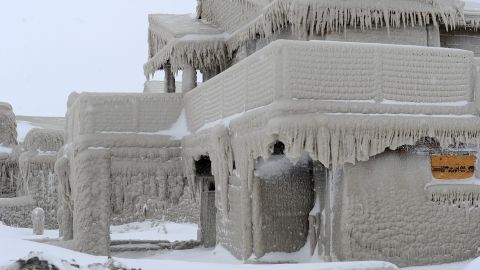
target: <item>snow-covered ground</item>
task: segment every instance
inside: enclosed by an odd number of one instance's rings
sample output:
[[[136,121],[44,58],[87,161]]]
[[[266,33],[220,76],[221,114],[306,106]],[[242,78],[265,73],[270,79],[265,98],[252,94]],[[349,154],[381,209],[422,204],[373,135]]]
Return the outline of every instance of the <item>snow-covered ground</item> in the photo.
[[[180,241],[197,240],[197,224],[178,224],[169,222],[155,221],[146,221],[144,222],[138,222],[116,226],[111,226],[111,240],[157,240]]]
[[[290,264],[277,264],[273,265],[261,264],[245,264],[235,258],[222,248],[218,247],[213,249],[197,248],[189,250],[170,250],[114,254],[113,261],[128,268],[140,268],[144,270],[155,269],[208,269],[214,270],[219,269],[278,270],[352,270],[396,270],[397,268],[389,263],[379,262],[320,263]],[[70,264],[80,265],[80,269],[107,269],[109,261],[107,257],[89,255],[50,245],[29,240],[58,240],[58,230],[46,230],[44,236],[33,236],[32,229],[14,228],[0,224],[0,270],[6,269],[20,258],[29,258],[37,256],[54,264],[61,269],[79,269]],[[146,221],[111,227],[111,240],[190,240],[196,238],[197,224],[180,224],[157,221]],[[449,264],[438,266],[414,267],[406,268],[402,270],[480,270],[480,260],[467,267],[468,262]],[[277,254],[272,257],[281,256],[281,254]]]

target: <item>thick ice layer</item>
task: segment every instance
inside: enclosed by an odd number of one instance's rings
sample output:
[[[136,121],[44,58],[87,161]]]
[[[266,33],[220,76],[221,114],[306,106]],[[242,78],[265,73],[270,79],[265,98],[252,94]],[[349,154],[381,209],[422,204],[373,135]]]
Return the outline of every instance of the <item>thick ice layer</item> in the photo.
[[[35,128],[30,130],[27,134],[25,138],[24,144],[25,150],[30,151],[52,151],[57,152],[64,144],[64,132],[59,130],[43,129]]]
[[[269,38],[275,33],[286,27],[290,22],[294,34],[298,37],[303,37],[313,34],[322,34],[334,31],[342,31],[348,27],[357,27],[363,30],[380,27],[407,27],[432,23],[436,25],[442,23],[448,28],[454,28],[460,18],[463,18],[463,2],[455,0],[386,0],[382,1],[370,0],[348,1],[326,0],[306,0],[276,0],[267,5],[249,5],[244,1],[232,1],[228,5],[226,1],[210,0],[202,0],[200,16],[230,32],[233,36],[228,40],[229,50],[233,51],[250,40],[255,39],[258,34],[262,37]],[[224,16],[225,12],[230,12],[232,16]]]
[[[186,36],[180,39],[173,40],[167,44],[152,57],[144,66],[144,72],[147,79],[153,76],[156,71],[162,68],[167,61],[172,65],[172,71],[175,72],[183,68],[185,64],[191,65],[198,69],[205,70],[215,69],[219,66],[222,70],[226,68],[226,63],[231,59],[231,55],[228,51],[225,43],[226,37],[225,35],[218,35],[216,36]]]
[[[275,104],[275,109],[290,114],[305,112],[384,114],[391,113],[438,115],[459,114],[474,114],[474,103],[472,99],[474,94],[473,75],[473,53],[467,51],[426,47],[377,44],[334,42],[309,42],[278,40],[245,59],[186,94],[185,99],[188,126],[192,132],[209,123],[221,120],[240,113],[271,104]],[[425,63],[437,63],[433,66]],[[460,106],[450,106],[455,103]]]
[[[15,116],[13,112],[10,104],[2,102],[0,102],[0,145],[4,145],[6,146],[13,145],[17,145],[17,139],[16,123]]]
[[[46,217],[45,221],[48,228],[57,228],[57,190],[58,178],[54,171],[54,167],[57,156],[55,151],[53,155],[42,155],[35,151],[29,151],[21,154],[19,159],[20,177],[21,181],[19,181],[18,192],[32,197],[38,206],[44,209]]]

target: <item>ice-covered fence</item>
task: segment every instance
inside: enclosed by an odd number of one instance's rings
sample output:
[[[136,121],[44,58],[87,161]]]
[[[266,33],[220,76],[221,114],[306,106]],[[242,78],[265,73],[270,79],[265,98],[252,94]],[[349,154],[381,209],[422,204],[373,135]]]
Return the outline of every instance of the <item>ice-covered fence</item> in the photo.
[[[434,103],[463,101],[473,101],[474,77],[474,54],[469,51],[441,48],[379,44],[334,42],[330,41],[302,41],[278,40],[259,51],[188,93],[185,98],[188,125],[191,130],[196,130],[206,124],[239,113],[269,104],[279,99],[300,100],[347,101],[377,101],[390,100],[403,102]]]
[[[154,132],[167,129],[177,120],[183,107],[183,98],[182,94],[131,94],[123,94],[83,93],[75,97],[69,109],[67,115],[67,142],[71,142],[76,136],[88,134],[93,134],[101,132]]]

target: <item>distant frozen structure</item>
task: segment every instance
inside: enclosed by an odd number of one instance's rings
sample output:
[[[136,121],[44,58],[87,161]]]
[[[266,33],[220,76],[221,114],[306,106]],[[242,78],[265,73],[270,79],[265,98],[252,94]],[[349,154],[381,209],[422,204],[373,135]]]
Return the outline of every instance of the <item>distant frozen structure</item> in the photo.
[[[64,138],[63,131],[44,129],[32,129],[27,133],[23,145],[24,151],[20,156],[19,160],[20,174],[20,179],[18,191],[19,195],[27,196],[31,197],[36,202],[36,206],[40,207],[44,210],[46,218],[45,222],[51,227],[56,227],[57,222],[58,178],[54,170],[57,157],[57,153],[64,143]]]
[[[43,235],[44,231],[45,223],[45,213],[43,209],[38,207],[33,210],[31,215],[33,227],[33,234],[38,235]]]
[[[0,103],[0,216],[0,220],[11,226],[32,226],[31,211],[38,206],[46,210],[44,221],[48,228],[57,228],[57,177],[54,171],[54,166],[57,159],[57,150],[64,145],[63,136],[63,131],[42,129],[33,129],[26,136],[24,142],[17,142],[17,129],[16,118],[10,105],[5,103]]]
[[[6,103],[0,102],[0,198],[5,197],[14,197],[16,193],[16,182],[15,180],[18,174],[18,156],[15,150],[17,143],[17,136],[15,116],[13,112],[10,104]]]
[[[451,0],[199,0],[196,19],[189,15],[154,14],[149,16],[149,58],[143,70],[149,80],[158,69],[165,71],[165,80],[161,82],[147,80],[143,94],[71,93],[68,103],[65,145],[61,148],[56,135],[34,144],[35,154],[31,154],[29,145],[20,158],[21,163],[35,160],[46,151],[55,151],[55,170],[58,183],[58,219],[62,238],[71,241],[79,251],[108,256],[110,251],[109,224],[152,218],[180,221],[199,222],[199,239],[206,246],[222,245],[240,260],[261,260],[267,253],[303,251],[326,260],[384,260],[403,266],[450,262],[476,257],[480,246],[480,176],[477,158],[480,141],[480,65],[479,12],[464,9],[464,2]],[[43,170],[43,179],[53,166],[52,159],[41,157],[48,170]],[[22,170],[27,183],[40,171]],[[174,74],[182,70],[182,83],[176,83]],[[197,85],[197,73],[202,73],[203,82]],[[45,141],[56,147],[40,148]]]

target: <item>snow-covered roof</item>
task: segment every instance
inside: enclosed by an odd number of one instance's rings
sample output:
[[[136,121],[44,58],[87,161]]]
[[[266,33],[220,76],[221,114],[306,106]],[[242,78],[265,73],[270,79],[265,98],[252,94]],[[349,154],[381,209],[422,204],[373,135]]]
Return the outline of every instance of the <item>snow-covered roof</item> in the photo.
[[[165,31],[171,34],[173,37],[178,38],[188,35],[194,34],[199,35],[212,35],[221,34],[221,31],[209,24],[198,20],[190,14],[150,14],[149,17],[150,27],[152,31]]]
[[[149,15],[150,28],[149,29],[149,60],[144,67],[146,77],[163,67],[163,65],[169,60],[175,71],[182,68],[183,65],[188,63],[200,69],[206,69],[223,65],[226,59],[226,42],[228,35],[214,26],[202,20],[195,19],[189,14],[180,15],[164,14]]]
[[[151,49],[160,48],[172,40],[182,38],[189,35],[207,36],[214,35],[219,35],[223,33],[212,25],[197,19],[190,14],[151,14],[149,17],[149,29],[151,38],[155,38],[158,42],[157,46],[151,47]],[[153,57],[156,53],[151,51],[150,57]]]

